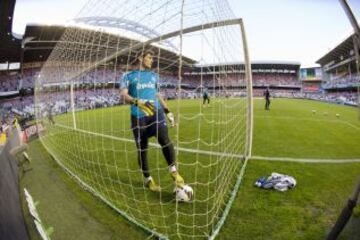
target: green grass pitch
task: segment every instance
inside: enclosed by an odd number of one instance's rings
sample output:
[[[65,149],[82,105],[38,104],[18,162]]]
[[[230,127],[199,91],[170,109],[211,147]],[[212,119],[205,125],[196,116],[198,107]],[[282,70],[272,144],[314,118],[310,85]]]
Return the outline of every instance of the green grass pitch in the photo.
[[[178,204],[180,215],[174,212],[175,205],[172,193],[172,184],[159,148],[151,147],[148,158],[160,160],[150,162],[154,177],[160,182],[164,190],[161,195],[148,192],[143,188],[141,174],[138,170],[135,147],[129,125],[129,107],[114,107],[81,112],[76,113],[77,125],[83,132],[68,130],[73,126],[71,114],[55,117],[56,122],[64,127],[48,126],[49,130],[44,142],[54,155],[64,160],[67,167],[74,172],[106,198],[111,200],[116,207],[124,211],[131,217],[139,219],[145,224],[174,238],[189,238],[189,235],[203,236],[211,230],[221,212],[242,165],[236,158],[221,158],[190,152],[179,151],[180,172],[195,189],[197,202],[190,204]],[[318,163],[314,164],[249,160],[239,192],[224,226],[220,231],[219,239],[323,239],[350,194],[360,172],[360,163],[334,164]],[[320,159],[360,159],[360,123],[358,119],[359,109],[305,100],[272,99],[271,111],[263,111],[263,100],[254,100],[254,124],[253,155],[267,157]],[[224,101],[214,102],[210,108],[201,108],[199,101],[191,100],[181,101],[181,123],[178,137],[174,128],[169,130],[172,139],[179,139],[179,147],[216,152],[230,152],[242,155],[244,148],[244,132],[242,128],[245,119],[242,111],[234,112],[240,100],[224,100],[229,107],[219,107]],[[270,174],[275,171],[292,175],[298,180],[298,185],[294,190],[284,193],[262,190],[252,186],[257,177]],[[130,226],[120,233],[137,240],[143,234],[145,239],[147,234]],[[106,211],[100,217],[105,224],[115,217]],[[175,110],[177,106],[175,101],[170,101],[170,108]],[[42,149],[38,142],[34,142],[35,149]],[[55,239],[61,239],[61,235],[55,231]],[[88,207],[102,203],[86,203]],[[86,132],[99,133],[103,135],[92,135]],[[126,225],[125,221],[119,221],[120,226]],[[86,193],[77,193],[81,199]],[[182,224],[176,224],[176,220]]]

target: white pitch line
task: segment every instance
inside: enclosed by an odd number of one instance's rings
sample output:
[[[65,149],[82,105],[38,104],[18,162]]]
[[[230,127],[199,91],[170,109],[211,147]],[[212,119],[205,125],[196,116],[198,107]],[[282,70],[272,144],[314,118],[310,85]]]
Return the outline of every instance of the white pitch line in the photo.
[[[251,160],[256,160],[275,161],[293,162],[306,163],[332,163],[336,164],[349,163],[355,163],[360,162],[360,159],[314,159],[300,158],[280,157],[273,157],[255,156],[251,156]]]
[[[178,147],[174,147],[174,148],[184,152],[198,153],[200,154],[216,156],[225,157],[223,156],[228,157],[242,158],[245,156],[240,154],[225,153],[209,151],[202,150],[196,149]],[[109,139],[122,141],[129,142],[134,142],[134,140],[132,139],[118,137],[89,131],[83,130],[78,128],[76,129],[57,123],[56,125],[69,130],[81,132],[87,134],[104,137]],[[149,143],[150,146],[160,148],[162,147],[159,144],[155,143]]]
[[[306,118],[300,118],[285,116],[273,116],[259,115],[257,116],[253,116],[256,118],[274,118],[287,120],[304,121],[322,122],[337,123],[341,123],[349,126],[357,130],[360,130],[360,127],[357,126],[346,121],[334,119],[324,119]]]
[[[339,121],[350,126],[351,127],[356,128],[354,129],[360,130],[360,127],[357,126],[353,124],[346,121]]]
[[[301,158],[279,157],[275,157],[255,156],[251,156],[250,159],[251,160],[278,161],[287,162],[310,163],[329,163],[336,164],[351,163],[355,163],[360,162],[360,159],[313,159]],[[245,156],[240,154],[225,153],[209,151],[195,149],[178,147],[180,148],[174,148],[179,150],[185,152],[197,153],[207,155],[223,157],[233,157],[242,159]],[[129,142],[134,142],[134,140],[132,139],[117,137],[109,135],[93,132],[88,131],[80,129],[76,129],[57,123],[56,125],[60,127],[74,131],[82,132],[83,133],[115,140]],[[161,148],[159,144],[153,143],[149,143],[149,145],[154,147]]]

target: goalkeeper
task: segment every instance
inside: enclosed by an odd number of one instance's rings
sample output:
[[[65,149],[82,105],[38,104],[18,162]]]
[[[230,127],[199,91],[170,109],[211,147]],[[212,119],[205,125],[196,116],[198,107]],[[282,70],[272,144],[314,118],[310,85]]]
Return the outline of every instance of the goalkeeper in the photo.
[[[150,50],[146,50],[138,57],[139,65],[139,69],[130,72],[124,75],[120,84],[120,93],[126,103],[131,103],[131,126],[138,151],[138,161],[144,177],[144,185],[152,191],[160,192],[161,188],[155,182],[151,176],[148,164],[147,154],[148,142],[150,137],[156,136],[159,143],[161,145],[163,154],[168,164],[170,173],[177,187],[184,187],[184,181],[177,171],[175,164],[175,154],[174,147],[168,135],[168,131],[165,114],[173,128],[175,121],[173,113],[169,111],[166,103],[161,96],[159,92],[158,85],[159,76],[151,70],[154,53]]]

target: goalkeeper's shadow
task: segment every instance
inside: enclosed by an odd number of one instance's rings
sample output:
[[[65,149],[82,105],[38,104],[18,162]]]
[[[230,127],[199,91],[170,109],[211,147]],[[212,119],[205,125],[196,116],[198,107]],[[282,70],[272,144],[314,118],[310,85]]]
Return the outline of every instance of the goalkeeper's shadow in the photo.
[[[146,192],[146,197],[148,201],[155,202],[167,203],[170,202],[175,201],[175,194],[172,190],[168,189],[161,189],[161,192],[154,192],[147,189]]]
[[[175,201],[175,193],[173,191],[165,190],[163,189],[158,197],[161,197],[157,200],[161,200],[162,204],[164,202],[168,203],[169,202]]]
[[[135,198],[146,200],[153,203],[161,201],[162,203],[166,202],[167,203],[173,201],[175,201],[175,193],[172,187],[166,186],[168,187],[161,188],[161,192],[155,192],[145,187],[144,183],[141,181],[136,180],[132,180],[131,184],[134,186],[138,186],[135,188],[138,190],[134,191]],[[129,189],[121,189],[124,191],[132,191]]]
[[[154,192],[147,189],[146,192],[146,197],[148,201],[155,202],[167,203],[175,201],[175,192],[172,191],[174,190],[166,189],[161,189],[161,192]]]

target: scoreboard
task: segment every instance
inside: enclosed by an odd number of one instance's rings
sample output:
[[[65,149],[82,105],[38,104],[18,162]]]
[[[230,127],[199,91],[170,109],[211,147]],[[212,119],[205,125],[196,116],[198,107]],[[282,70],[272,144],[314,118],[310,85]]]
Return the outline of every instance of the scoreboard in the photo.
[[[313,67],[311,68],[304,68],[300,69],[300,80],[305,81],[309,81],[313,80],[320,81],[322,80],[322,71],[320,67]]]

